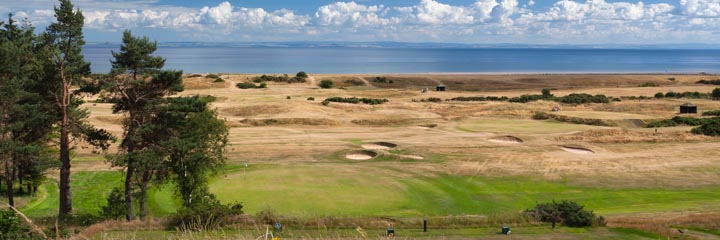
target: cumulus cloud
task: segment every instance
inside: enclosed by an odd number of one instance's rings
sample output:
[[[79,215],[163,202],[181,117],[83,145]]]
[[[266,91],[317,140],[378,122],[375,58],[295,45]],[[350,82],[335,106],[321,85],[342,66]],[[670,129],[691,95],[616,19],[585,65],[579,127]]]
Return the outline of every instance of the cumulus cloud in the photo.
[[[417,0],[394,7],[379,5],[367,5],[362,1],[340,1],[320,6],[309,12],[300,12],[290,9],[269,10],[262,8],[250,8],[228,2],[222,2],[216,5],[193,8],[168,5],[159,0],[131,0],[120,2],[116,0],[74,0],[86,15],[86,28],[98,31],[118,31],[124,29],[156,29],[189,34],[201,31],[205,36],[222,35],[264,35],[283,36],[288,33],[293,33],[291,39],[384,40],[411,41],[464,41],[475,42],[512,39],[559,39],[556,41],[613,41],[625,39],[629,41],[642,41],[646,39],[673,40],[669,37],[686,39],[695,36],[711,41],[720,26],[720,0],[679,0],[671,4],[665,3],[647,4],[638,0],[555,0],[550,7],[536,7],[536,0],[476,0],[465,5],[450,4],[443,0]],[[52,0],[10,1],[0,7],[0,13],[14,12],[18,18],[26,18],[40,26],[53,21]]]

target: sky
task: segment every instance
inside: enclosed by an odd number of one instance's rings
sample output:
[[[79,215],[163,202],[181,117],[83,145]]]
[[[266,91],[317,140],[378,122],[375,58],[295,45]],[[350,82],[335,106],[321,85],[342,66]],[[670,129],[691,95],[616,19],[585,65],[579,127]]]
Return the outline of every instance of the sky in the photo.
[[[720,41],[720,0],[648,0],[644,1],[602,0],[395,0],[388,1],[370,0],[340,1],[328,0],[73,0],[74,4],[81,9],[86,18],[84,30],[87,42],[120,42],[122,30],[129,29],[135,34],[144,35],[161,42],[253,42],[320,41],[375,42],[379,41],[490,44],[712,44]],[[4,16],[12,12],[17,18],[25,18],[41,30],[54,20],[53,6],[58,4],[58,0],[0,0],[0,13]]]

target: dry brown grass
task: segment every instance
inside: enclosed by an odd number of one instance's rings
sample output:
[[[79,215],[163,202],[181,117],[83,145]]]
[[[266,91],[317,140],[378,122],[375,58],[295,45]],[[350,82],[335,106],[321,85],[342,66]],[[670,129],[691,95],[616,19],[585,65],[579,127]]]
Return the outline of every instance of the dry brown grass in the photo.
[[[259,105],[243,106],[227,108],[220,109],[221,114],[228,114],[232,116],[246,117],[262,115],[271,115],[283,113],[290,111],[287,106],[265,104]]]
[[[184,78],[183,80],[183,84],[185,88],[185,89],[190,90],[213,89],[211,88],[225,88],[227,85],[227,81],[225,82],[221,82],[217,83],[213,81],[216,79],[212,79],[203,77],[194,77],[192,78]]]
[[[706,136],[693,134],[688,132],[680,131],[671,131],[667,132],[663,131],[657,133],[643,132],[624,129],[600,129],[598,130],[589,130],[578,133],[555,137],[556,141],[571,142],[579,142],[606,143],[622,143],[645,142],[667,142],[690,141],[699,141],[708,140],[712,138]]]
[[[703,239],[704,237],[713,237],[717,238],[717,236],[706,236],[700,232],[691,230],[694,228],[713,230],[717,231],[720,230],[720,213],[696,213],[680,214],[676,213],[664,214],[650,214],[643,216],[634,216],[614,217],[608,218],[608,227],[614,227],[633,228],[662,235],[662,236],[674,238],[684,236],[678,229],[682,230],[686,232],[684,239]],[[691,231],[687,231],[689,227]]]
[[[338,125],[338,122],[330,119],[312,118],[268,118],[264,119],[244,119],[239,122],[250,126],[269,126],[292,125],[317,126],[329,126]]]

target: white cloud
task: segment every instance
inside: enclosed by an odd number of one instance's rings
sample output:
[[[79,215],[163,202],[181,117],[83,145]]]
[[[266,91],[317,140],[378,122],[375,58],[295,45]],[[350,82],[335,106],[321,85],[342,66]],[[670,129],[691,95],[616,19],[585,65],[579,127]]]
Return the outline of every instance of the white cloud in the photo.
[[[681,13],[688,16],[693,17],[718,17],[720,14],[720,0],[680,0],[679,2],[681,9]]]
[[[473,22],[474,18],[471,12],[464,7],[460,6],[454,6],[438,2],[434,0],[421,0],[420,3],[412,8],[413,12],[413,17],[418,23],[429,24],[468,24]],[[403,10],[407,12],[407,9]]]
[[[346,26],[352,27],[367,26],[382,26],[391,23],[391,19],[385,18],[383,17],[388,9],[382,5],[366,6],[352,1],[350,2],[339,2],[319,7],[315,15],[316,20],[319,25]]]

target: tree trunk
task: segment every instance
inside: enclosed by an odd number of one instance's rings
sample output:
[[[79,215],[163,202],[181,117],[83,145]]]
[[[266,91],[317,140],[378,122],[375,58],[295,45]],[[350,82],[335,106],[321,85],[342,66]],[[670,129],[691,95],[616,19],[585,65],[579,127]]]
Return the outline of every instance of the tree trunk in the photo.
[[[14,203],[13,182],[13,178],[14,174],[11,173],[14,169],[11,162],[13,160],[9,159],[5,159],[5,175],[6,185],[8,186],[6,191],[6,195],[8,199],[8,203],[9,205],[15,207]]]
[[[59,217],[63,217],[72,212],[72,199],[70,185],[71,170],[69,142],[69,122],[68,109],[69,105],[65,102],[69,97],[65,91],[63,95],[62,111],[62,115],[60,139],[60,160],[61,164],[60,171],[60,183],[59,189],[60,193],[59,198]]]
[[[126,218],[129,222],[130,221],[134,220],[134,213],[132,197],[132,180],[134,172],[134,167],[132,167],[131,159],[128,159],[128,165],[127,172],[125,180],[125,195],[127,212],[126,213]]]
[[[147,215],[146,205],[147,193],[147,183],[143,182],[140,187],[140,193],[138,201],[139,199],[139,216],[141,220],[145,220],[145,219]]]

